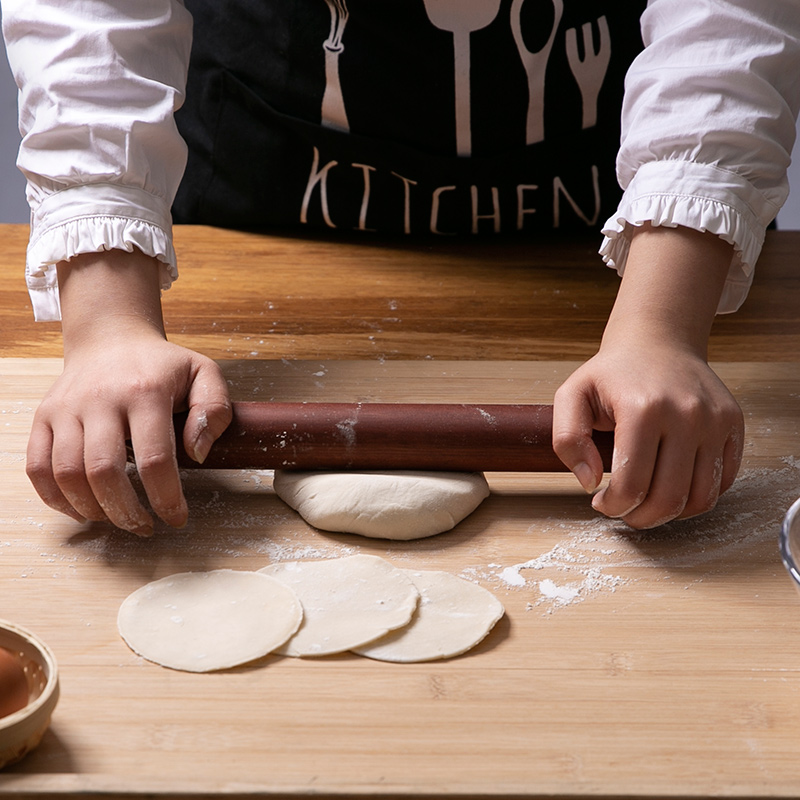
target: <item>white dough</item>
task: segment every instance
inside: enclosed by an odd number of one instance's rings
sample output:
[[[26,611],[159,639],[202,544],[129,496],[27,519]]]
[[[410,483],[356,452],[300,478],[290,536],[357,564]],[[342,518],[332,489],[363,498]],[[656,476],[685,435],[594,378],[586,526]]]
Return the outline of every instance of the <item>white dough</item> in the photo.
[[[475,510],[489,494],[489,488],[483,473],[402,471],[386,472],[309,472],[276,470],[273,485],[276,494],[313,526],[322,530],[353,533],[382,539],[409,540],[430,536],[449,530]]]
[[[318,656],[344,652],[372,641],[393,630],[407,625],[416,609],[419,593],[406,573],[378,556],[355,555],[349,557],[318,561],[282,562],[263,568],[261,572],[283,582],[297,594],[303,607],[303,622],[296,634],[275,652],[292,656]]]
[[[459,655],[467,651],[483,640],[504,613],[503,605],[488,590],[445,572],[406,570],[420,593],[420,600],[416,613],[407,627],[393,632],[370,644],[352,650],[358,654],[379,660],[404,663],[428,661]]]
[[[155,663],[178,670],[200,672],[229,668],[263,657],[285,642],[299,628],[302,618],[302,607],[296,595],[282,582],[260,573],[224,569],[215,571],[180,573],[149,583],[129,595],[119,608],[118,627],[121,636],[134,652]]]

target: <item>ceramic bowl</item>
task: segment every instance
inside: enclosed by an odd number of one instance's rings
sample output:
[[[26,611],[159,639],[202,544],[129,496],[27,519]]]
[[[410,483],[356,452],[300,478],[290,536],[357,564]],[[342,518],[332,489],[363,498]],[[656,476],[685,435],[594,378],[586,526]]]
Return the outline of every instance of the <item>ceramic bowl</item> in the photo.
[[[792,580],[796,589],[800,592],[800,497],[791,506],[784,517],[780,533],[779,544],[782,561]]]
[[[57,664],[51,650],[40,640],[28,631],[8,621],[0,620],[0,646],[12,652],[19,658],[26,676],[29,692],[29,703],[23,708],[0,719],[0,769],[18,761],[37,746],[48,727],[59,696],[59,688]]]

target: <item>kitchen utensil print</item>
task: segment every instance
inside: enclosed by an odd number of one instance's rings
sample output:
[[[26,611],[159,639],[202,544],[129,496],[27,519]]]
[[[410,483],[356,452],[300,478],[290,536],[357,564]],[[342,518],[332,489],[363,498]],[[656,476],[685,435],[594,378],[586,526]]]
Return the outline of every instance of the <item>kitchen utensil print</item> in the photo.
[[[344,48],[342,42],[342,38],[349,14],[345,0],[326,0],[331,16],[331,26],[329,35],[323,44],[325,55],[325,71],[326,81],[321,110],[321,124],[326,127],[337,129],[345,132],[349,132],[349,124],[344,103],[339,75],[339,57]]]
[[[563,12],[563,0],[545,0],[552,3],[554,10],[552,29],[543,47],[537,51],[530,51],[526,45],[521,23],[522,5],[527,0],[513,0],[510,11],[512,32],[527,76],[529,96],[526,130],[526,144],[532,144],[544,140],[544,94],[546,69],[555,37]]]
[[[600,16],[597,21],[599,41],[596,52],[593,43],[591,23],[585,23],[582,27],[582,33],[584,56],[582,60],[579,55],[577,40],[577,32],[575,28],[568,29],[566,33],[566,50],[570,67],[581,91],[583,107],[582,120],[582,128],[586,129],[594,126],[597,121],[597,104],[599,93],[605,78],[611,55],[611,40],[606,16]]]
[[[472,33],[488,26],[497,17],[502,0],[424,0],[425,10],[430,21],[435,27],[453,34],[454,50],[456,142],[458,156],[470,156],[472,151],[471,132],[470,67],[470,37]]]

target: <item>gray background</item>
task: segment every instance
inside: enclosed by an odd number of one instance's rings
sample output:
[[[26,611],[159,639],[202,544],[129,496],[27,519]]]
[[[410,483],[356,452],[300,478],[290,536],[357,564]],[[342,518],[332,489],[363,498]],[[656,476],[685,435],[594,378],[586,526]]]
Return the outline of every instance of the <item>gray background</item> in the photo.
[[[13,223],[28,222],[29,216],[25,196],[25,182],[15,165],[16,154],[20,139],[17,126],[16,97],[16,88],[4,52],[0,62],[0,223]],[[790,185],[795,188],[778,217],[778,228],[800,230],[800,135],[799,140],[795,148],[793,162],[790,171]]]

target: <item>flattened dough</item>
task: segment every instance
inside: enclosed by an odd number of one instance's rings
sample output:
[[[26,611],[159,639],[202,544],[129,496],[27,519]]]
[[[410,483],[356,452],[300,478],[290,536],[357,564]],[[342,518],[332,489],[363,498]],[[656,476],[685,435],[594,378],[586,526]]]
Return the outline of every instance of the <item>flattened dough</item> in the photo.
[[[489,494],[489,488],[483,473],[402,471],[382,472],[313,472],[275,470],[273,487],[277,495],[304,518],[308,523],[321,530],[354,533],[376,538],[399,540],[409,540],[431,536],[451,529],[476,509]]]
[[[290,656],[320,656],[348,651],[379,638],[388,632],[407,625],[416,609],[419,593],[408,575],[377,556],[355,555],[349,557],[318,561],[282,562],[263,568],[261,572],[283,582],[297,594],[303,607],[303,622],[295,635],[275,652]]]
[[[420,602],[411,623],[401,630],[392,632],[371,644],[353,649],[357,654],[379,660],[403,663],[430,661],[459,655],[479,644],[504,614],[504,608],[494,595],[482,587],[441,571],[406,570],[420,592]]]
[[[283,583],[267,575],[251,572],[224,569],[215,571],[179,573],[147,584],[129,595],[118,610],[118,628],[121,636],[133,651],[149,660],[169,668],[192,672],[205,672],[233,667],[263,657],[285,642],[297,631],[302,619],[302,607],[295,593]]]

